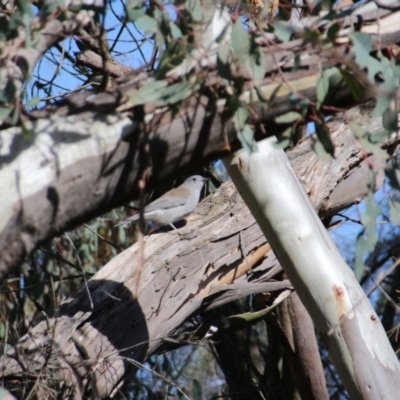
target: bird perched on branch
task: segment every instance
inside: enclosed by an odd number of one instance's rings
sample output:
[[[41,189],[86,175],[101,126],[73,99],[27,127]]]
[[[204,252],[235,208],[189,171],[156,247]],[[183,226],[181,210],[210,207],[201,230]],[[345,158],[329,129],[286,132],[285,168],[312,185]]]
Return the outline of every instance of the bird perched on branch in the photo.
[[[144,210],[144,218],[151,221],[159,226],[169,225],[177,231],[173,223],[184,218],[194,211],[199,201],[201,191],[204,184],[209,179],[198,175],[194,175],[186,179],[182,185],[167,192],[159,198],[147,205]],[[139,219],[139,212],[129,218],[117,224],[116,227],[122,226]]]

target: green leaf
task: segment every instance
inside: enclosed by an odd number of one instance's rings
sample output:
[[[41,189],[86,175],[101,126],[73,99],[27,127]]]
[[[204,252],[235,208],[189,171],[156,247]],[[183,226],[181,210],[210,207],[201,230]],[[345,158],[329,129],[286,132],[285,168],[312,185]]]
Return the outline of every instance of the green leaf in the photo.
[[[280,84],[276,86],[272,92],[270,97],[268,101],[269,105],[272,107],[279,92],[282,87],[282,84]]]
[[[189,97],[194,91],[198,90],[201,83],[199,81],[193,82],[189,82],[185,81],[170,85],[164,80],[158,80],[149,83],[139,89],[131,99],[132,106],[136,106],[148,103],[153,103],[158,106],[163,106],[179,102]]]
[[[236,111],[234,115],[234,124],[237,131],[239,131],[245,127],[248,117],[248,112],[246,107],[242,105],[236,110]]]
[[[188,9],[194,21],[201,22],[203,19],[204,15],[202,5],[199,0],[193,0],[188,2]]]
[[[352,73],[349,72],[341,68],[340,72],[352,95],[355,100],[357,101],[360,99],[361,95],[361,86],[359,82]]]
[[[193,385],[192,396],[193,400],[202,400],[202,386],[198,380],[197,379],[193,379]]]
[[[264,53],[258,51],[258,47],[255,51],[250,54],[249,59],[249,69],[252,74],[252,78],[255,84],[260,84],[264,78],[265,76],[265,72],[267,68],[267,61],[266,57]]]
[[[230,316],[227,319],[227,329],[221,328],[220,330],[230,330],[241,329],[250,325],[253,325],[264,319],[266,315],[272,311],[284,301],[291,295],[292,291],[288,289],[286,289],[279,294],[274,301],[272,305],[267,308],[263,309],[259,311],[251,312],[247,312]]]
[[[137,19],[135,23],[137,28],[146,32],[155,33],[157,33],[159,29],[158,22],[157,20],[147,15],[145,15]]]
[[[309,43],[313,46],[318,46],[321,41],[321,35],[319,31],[314,29],[305,28],[302,35],[305,43]]]
[[[235,55],[241,64],[246,63],[249,57],[250,47],[249,33],[243,28],[242,22],[239,17],[233,25],[231,36],[232,43],[232,47]]]
[[[159,97],[155,102],[157,106],[162,106],[177,103],[186,99],[195,91],[199,89],[201,83],[200,81],[192,82],[183,81],[175,84],[170,85],[160,90]]]
[[[274,32],[275,36],[284,43],[289,41],[291,37],[292,33],[292,29],[290,28],[288,24],[280,21],[278,21],[273,24]]]
[[[319,79],[318,79],[316,91],[317,91],[317,108],[318,110],[321,106],[329,90],[329,79],[327,75],[323,72],[322,72]]]
[[[169,25],[171,36],[174,39],[178,39],[182,38],[182,33],[181,31],[175,23],[171,21],[169,21]]]
[[[22,123],[22,127],[21,125],[23,137],[26,139],[30,138],[31,134],[31,133],[28,129],[24,123]]]
[[[289,126],[283,133],[279,135],[277,143],[275,143],[276,148],[285,149],[290,146],[292,140],[293,134],[294,136],[295,127],[293,126]]]
[[[373,194],[374,187],[375,175],[371,174],[370,192],[365,200],[366,209],[362,216],[362,221],[364,226],[364,230],[358,236],[356,243],[356,258],[355,273],[358,280],[362,278],[365,268],[363,261],[364,257],[374,249],[379,239],[376,227],[376,222],[379,216],[383,212],[380,206],[376,204]]]
[[[168,82],[164,80],[157,80],[144,85],[137,91],[131,99],[132,106],[144,104],[150,102],[154,102],[160,99],[160,91],[165,88],[168,84]]]
[[[324,150],[333,157],[334,157],[334,152],[335,150],[334,145],[331,138],[329,129],[325,123],[317,123],[316,121],[315,126],[316,133],[320,143],[322,144]]]
[[[323,103],[329,91],[337,87],[342,81],[342,75],[337,67],[332,67],[322,71],[319,79],[317,83],[317,109],[319,109]]]
[[[247,124],[246,124],[242,130],[238,132],[238,138],[241,143],[243,147],[249,154],[257,151],[258,149],[257,143],[254,139],[254,133],[252,128]]]
[[[16,92],[16,88],[14,83],[12,79],[8,79],[8,80],[5,87],[1,92],[0,90],[0,102],[7,103],[11,103],[15,98]]]
[[[231,49],[230,45],[221,45],[218,51],[217,62],[217,68],[219,76],[223,79],[230,81],[232,78],[231,64],[232,60],[231,54]]]
[[[11,115],[11,125],[15,126],[18,122],[19,118],[19,111],[17,107],[16,107],[14,108],[13,109]]]
[[[56,9],[60,6],[60,1],[53,1],[49,2],[45,2],[41,8],[40,11],[43,17],[47,17],[53,14]]]
[[[369,136],[370,142],[375,144],[379,144],[385,140],[389,138],[390,134],[391,133],[384,129],[377,131],[370,134]]]
[[[383,126],[387,131],[392,132],[397,132],[398,128],[398,114],[396,110],[394,110],[390,107],[388,107],[382,116],[382,122]]]
[[[373,154],[383,160],[387,160],[388,156],[387,152],[381,148],[379,143],[376,143],[374,136],[369,134],[365,129],[356,123],[351,122],[348,124],[353,133],[358,140],[361,145],[367,154]]]
[[[294,122],[299,120],[303,120],[303,116],[300,113],[291,111],[289,112],[288,112],[275,118],[275,122],[279,124],[290,124]]]
[[[349,36],[353,43],[355,52],[356,53],[357,61],[361,66],[367,66],[369,59],[371,50],[372,50],[373,39],[369,34],[358,32],[353,33]]]
[[[378,117],[383,115],[384,113],[388,108],[390,104],[391,98],[391,96],[381,94],[378,97],[374,112],[374,116]]]
[[[40,97],[36,96],[32,97],[25,105],[27,107],[35,107],[39,104],[41,100]]]
[[[327,32],[327,36],[329,40],[333,43],[334,43],[341,28],[341,24],[338,22],[334,22],[329,28]]]
[[[127,7],[126,14],[127,21],[135,22],[136,21],[140,18],[144,16],[145,16],[145,12],[144,8],[128,8]]]
[[[29,16],[32,17],[32,5],[30,0],[15,0],[15,3],[17,7],[20,11],[21,13]]]
[[[162,80],[166,76],[167,72],[171,70],[172,68],[181,64],[185,58],[186,54],[186,47],[184,42],[180,40],[172,40],[167,43],[165,49],[162,54],[156,74],[157,80]]]
[[[0,107],[0,123],[4,121],[11,113],[13,109],[13,108]]]
[[[356,61],[362,69],[367,69],[370,82],[375,82],[375,78],[377,74],[382,73],[382,66],[380,62],[375,58],[369,55],[372,49],[372,45],[374,40],[372,36],[366,34],[364,33],[356,32],[350,35],[350,39],[352,40],[356,57]]]

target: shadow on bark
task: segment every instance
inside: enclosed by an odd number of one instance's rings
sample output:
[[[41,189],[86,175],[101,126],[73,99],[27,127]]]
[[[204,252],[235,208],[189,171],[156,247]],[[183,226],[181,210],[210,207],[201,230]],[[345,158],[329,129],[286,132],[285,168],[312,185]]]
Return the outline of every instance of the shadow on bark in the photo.
[[[17,347],[12,349],[0,362],[0,367],[3,383],[17,398],[24,398],[31,390],[35,398],[102,398],[113,393],[122,386],[126,378],[137,370],[140,363],[144,361],[148,348],[149,335],[146,321],[141,307],[133,294],[124,284],[109,280],[92,280],[82,288],[65,304],[55,311],[54,316],[39,323],[31,332],[21,339]],[[33,359],[30,354],[34,348],[41,349]],[[88,292],[83,297],[81,291]],[[53,333],[48,333],[50,328]]]

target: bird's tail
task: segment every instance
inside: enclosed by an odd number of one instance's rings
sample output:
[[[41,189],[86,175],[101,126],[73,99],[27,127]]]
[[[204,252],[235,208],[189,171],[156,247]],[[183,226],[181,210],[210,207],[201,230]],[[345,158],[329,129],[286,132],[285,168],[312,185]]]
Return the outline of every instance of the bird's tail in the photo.
[[[117,227],[123,226],[139,219],[139,213],[133,215],[132,216],[125,220],[120,221],[117,225],[113,226],[116,228]]]

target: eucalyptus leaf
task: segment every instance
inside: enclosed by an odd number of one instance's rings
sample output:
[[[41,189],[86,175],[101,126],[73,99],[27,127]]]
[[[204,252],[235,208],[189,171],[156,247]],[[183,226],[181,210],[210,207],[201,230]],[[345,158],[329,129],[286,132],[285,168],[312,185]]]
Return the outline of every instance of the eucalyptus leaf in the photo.
[[[248,117],[248,113],[247,108],[243,105],[236,110],[236,111],[234,115],[234,124],[237,131],[239,131],[243,129],[246,124]]]
[[[192,388],[193,386],[192,393],[192,399],[195,400],[202,400],[202,386],[198,380],[197,379],[193,379],[193,381]]]
[[[170,21],[169,24],[169,25],[171,36],[174,39],[178,39],[182,38],[182,33],[180,29],[178,27],[174,22]]]
[[[15,98],[16,92],[16,88],[14,83],[12,79],[8,79],[6,84],[3,90],[0,91],[0,102],[7,103],[12,103]]]
[[[357,101],[360,99],[361,95],[361,86],[359,82],[355,76],[351,73],[341,68],[340,72],[352,95],[355,100]]]
[[[15,0],[15,4],[22,14],[29,15],[27,16],[32,17],[32,5],[30,0]]]
[[[254,138],[254,133],[252,128],[251,128],[247,123],[242,130],[238,133],[238,138],[240,141],[243,147],[248,153],[252,153],[257,151],[258,147],[256,142]]]
[[[141,87],[134,95],[131,99],[132,106],[144,104],[150,102],[154,102],[160,98],[160,91],[165,88],[168,84],[168,82],[164,80],[158,80],[149,83]]]
[[[331,138],[329,129],[325,123],[317,123],[316,121],[315,126],[315,130],[320,143],[321,143],[325,151],[333,157],[334,157],[334,152],[335,150],[334,145]]]
[[[231,35],[232,47],[235,55],[241,64],[243,64],[247,62],[249,58],[250,48],[250,41],[249,34],[243,27],[242,22],[239,17],[233,25]]]
[[[390,104],[391,98],[392,97],[384,94],[380,94],[378,97],[374,112],[374,115],[377,117],[382,116],[384,113],[388,108]]]
[[[275,36],[284,43],[289,41],[291,37],[292,33],[292,29],[290,28],[288,24],[280,21],[278,21],[273,24],[274,32]]]
[[[155,101],[156,105],[161,106],[177,103],[186,99],[195,91],[200,87],[200,81],[194,82],[189,82],[183,81],[185,82],[181,82],[174,84],[170,85],[162,89],[159,94],[159,98]]]
[[[289,126],[283,133],[279,135],[278,140],[275,144],[274,144],[276,148],[285,149],[290,146],[294,133],[295,127],[293,126]]]
[[[246,105],[240,103],[233,116],[233,122],[235,126],[238,138],[244,149],[249,153],[251,153],[257,150],[257,145],[254,139],[254,133],[250,126],[246,123],[249,115]]]
[[[352,122],[348,124],[353,133],[366,153],[373,154],[384,161],[389,157],[386,151],[382,149],[379,143],[376,143],[374,136],[369,134],[364,128],[359,125]]]
[[[374,186],[373,182],[370,185],[370,192],[365,200],[366,211],[362,215],[362,221],[365,229],[359,234],[356,243],[356,258],[355,273],[358,280],[362,278],[365,268],[363,261],[366,256],[372,251],[373,251],[379,239],[376,227],[377,220],[382,211],[381,207],[376,203],[373,194]],[[375,176],[371,175],[371,182],[375,181]]]
[[[258,52],[258,48],[256,52],[251,54],[249,58],[249,68],[252,74],[253,81],[257,84],[261,83],[265,76],[265,72],[267,67],[267,60],[265,54],[261,52]]]
[[[137,28],[146,32],[154,33],[158,32],[159,28],[157,20],[147,15],[145,15],[137,19],[135,23]]]
[[[35,107],[39,104],[41,100],[40,97],[36,96],[32,97],[25,105],[25,106],[30,107]]]
[[[389,138],[390,134],[390,132],[384,129],[377,131],[370,134],[369,137],[371,143],[378,144]]]
[[[329,90],[329,80],[327,75],[322,72],[318,80],[316,89],[317,93],[317,109],[319,109],[323,103],[327,94]]]
[[[4,121],[11,113],[13,109],[13,108],[0,107],[0,122]]]
[[[327,35],[327,36],[332,43],[334,43],[341,28],[341,24],[339,22],[335,22],[328,28]]]
[[[297,112],[292,111],[288,112],[275,118],[275,122],[279,124],[290,124],[294,122],[299,120],[303,120],[303,116],[299,113]]]
[[[398,128],[398,114],[397,110],[394,110],[390,107],[388,107],[382,116],[382,122],[383,126],[387,131],[392,132],[397,132]]]
[[[282,87],[282,84],[278,84],[274,89],[272,92],[270,97],[268,101],[269,105],[271,106],[273,105],[276,98],[279,92]]]
[[[362,69],[367,69],[370,82],[375,82],[375,77],[382,72],[383,69],[380,61],[370,55],[372,49],[372,45],[374,40],[370,35],[364,33],[356,32],[349,36],[353,43],[353,46],[356,57],[356,61]]]

